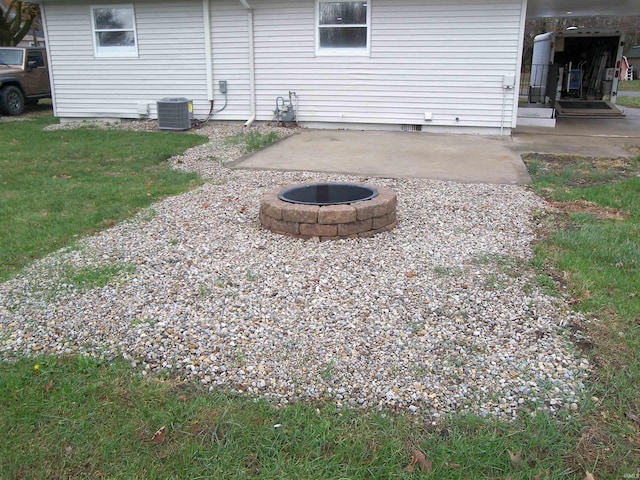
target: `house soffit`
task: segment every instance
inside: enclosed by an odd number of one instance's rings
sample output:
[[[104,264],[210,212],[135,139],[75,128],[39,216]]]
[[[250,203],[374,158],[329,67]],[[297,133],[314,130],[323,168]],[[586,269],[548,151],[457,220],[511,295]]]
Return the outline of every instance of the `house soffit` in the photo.
[[[640,15],[640,0],[528,0],[527,14],[527,18],[555,17],[577,17],[600,16],[633,16]]]

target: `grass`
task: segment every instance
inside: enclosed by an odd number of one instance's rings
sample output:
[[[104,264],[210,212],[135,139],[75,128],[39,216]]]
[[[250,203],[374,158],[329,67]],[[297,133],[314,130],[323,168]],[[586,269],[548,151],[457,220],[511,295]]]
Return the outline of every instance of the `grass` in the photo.
[[[52,116],[39,116],[28,120],[3,123],[0,141],[0,271],[0,280],[7,279],[33,260],[68,244],[80,235],[84,235],[113,225],[166,196],[183,192],[194,187],[199,181],[196,175],[174,171],[166,161],[170,157],[205,141],[204,137],[189,134],[103,130],[88,128],[68,130],[42,131],[45,126],[54,122]]]
[[[531,155],[525,160],[534,179],[533,188],[558,208],[558,213],[545,219],[547,233],[536,247],[536,263],[544,268],[562,284],[573,307],[586,314],[591,321],[581,327],[586,336],[583,346],[598,370],[594,373],[592,393],[601,400],[598,408],[584,418],[585,432],[595,438],[593,449],[602,456],[609,455],[608,450],[618,452],[622,468],[608,467],[611,478],[622,477],[632,465],[640,466],[640,432],[637,415],[640,411],[638,388],[640,380],[640,250],[637,245],[640,234],[640,159],[599,159]]]
[[[621,91],[640,91],[640,80],[632,80],[630,81],[620,81],[619,84],[618,89]]]
[[[42,479],[149,478],[364,479],[583,479],[588,470],[598,479],[638,478],[640,461],[640,407],[637,387],[640,383],[639,292],[639,255],[636,239],[640,237],[640,160],[592,159],[538,155],[525,159],[533,179],[532,188],[558,208],[555,215],[540,214],[541,236],[533,262],[546,286],[562,293],[572,305],[590,318],[590,323],[570,326],[583,331],[584,338],[578,346],[596,367],[578,417],[523,414],[511,424],[460,414],[434,423],[422,417],[387,411],[338,410],[331,403],[297,403],[279,408],[265,401],[217,389],[210,391],[195,383],[184,383],[169,375],[148,375],[122,360],[103,360],[75,356],[26,358],[18,356],[0,364],[0,453],[0,478]],[[80,287],[98,286],[132,270],[131,266],[119,265],[71,272],[65,281]],[[498,262],[508,276],[527,266],[511,263],[508,258],[480,256],[477,262]],[[425,454],[431,469],[406,472],[414,448]],[[82,131],[74,147],[82,151],[85,138],[96,139]],[[332,362],[319,374],[331,377]],[[146,142],[144,135],[130,140]],[[134,210],[126,202],[122,210]]]
[[[636,108],[640,108],[640,97],[618,96],[616,102],[617,105],[625,107]]]
[[[254,151],[265,147],[278,140],[279,136],[276,132],[272,132],[264,133],[256,131],[252,131],[248,133],[240,132],[225,139],[225,143],[232,145],[242,145],[246,154]]]
[[[92,288],[99,288],[107,285],[115,278],[124,273],[134,273],[136,268],[132,265],[108,265],[99,267],[85,267],[77,269],[70,269],[66,270],[62,280],[63,283],[79,288],[87,289]]]
[[[573,428],[541,415],[526,419],[518,426],[466,417],[460,417],[436,428],[408,416],[350,410],[339,411],[331,404],[296,404],[278,409],[264,401],[223,392],[208,393],[201,387],[168,379],[140,376],[122,361],[107,362],[81,357],[41,358],[0,364],[0,433],[6,441],[0,442],[0,477],[5,478],[51,479],[142,478],[264,478],[316,479],[415,478],[500,478],[529,479],[549,470],[549,479],[565,478],[566,471],[555,466],[562,463],[562,451],[568,447],[566,429]],[[433,473],[418,475],[404,472],[414,448],[425,452],[432,464]],[[522,451],[522,464],[511,462],[508,452]]]
[[[625,107],[640,108],[640,97],[630,97],[619,95],[616,98],[617,105]],[[640,91],[640,80],[634,80],[630,81],[620,81],[618,87],[618,91]]]

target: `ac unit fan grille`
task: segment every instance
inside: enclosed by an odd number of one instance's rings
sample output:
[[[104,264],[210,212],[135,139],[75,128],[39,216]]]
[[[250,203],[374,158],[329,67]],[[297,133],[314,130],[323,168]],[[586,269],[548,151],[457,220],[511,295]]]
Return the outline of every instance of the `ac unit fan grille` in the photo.
[[[158,122],[158,128],[161,130],[189,130],[191,127],[192,113],[193,112],[192,101],[185,98],[166,98],[157,102]]]

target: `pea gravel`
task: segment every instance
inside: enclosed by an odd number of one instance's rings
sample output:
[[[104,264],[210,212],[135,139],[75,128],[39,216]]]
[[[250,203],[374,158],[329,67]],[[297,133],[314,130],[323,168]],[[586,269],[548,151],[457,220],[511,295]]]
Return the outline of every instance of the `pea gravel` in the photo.
[[[19,276],[0,285],[0,358],[10,359],[17,355],[78,353],[109,358],[122,355],[144,374],[169,372],[197,380],[213,391],[223,387],[266,397],[283,404],[298,400],[330,399],[338,406],[403,409],[418,413],[435,422],[442,415],[463,411],[509,419],[522,411],[575,412],[579,406],[589,362],[574,351],[566,325],[576,320],[561,299],[545,295],[537,286],[529,265],[536,213],[547,208],[542,200],[522,186],[469,184],[419,179],[353,177],[315,173],[231,170],[222,165],[243,155],[242,146],[223,140],[242,131],[240,126],[207,124],[198,131],[212,140],[170,160],[176,168],[198,172],[207,182],[199,189],[158,202],[132,219],[34,263]],[[398,197],[399,227],[369,239],[317,242],[288,238],[261,229],[258,219],[260,195],[286,184],[308,181],[346,181],[379,185],[393,189]],[[105,287],[83,286],[72,274],[108,267],[115,272]],[[292,130],[262,125],[250,129],[287,136]],[[137,122],[111,128],[155,129],[155,124]]]

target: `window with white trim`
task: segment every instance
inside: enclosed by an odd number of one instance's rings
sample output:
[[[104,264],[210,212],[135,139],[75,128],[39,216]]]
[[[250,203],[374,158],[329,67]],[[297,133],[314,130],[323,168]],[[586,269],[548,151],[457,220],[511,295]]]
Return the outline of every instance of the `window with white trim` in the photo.
[[[341,2],[317,0],[317,53],[322,54],[351,55],[365,55],[369,53],[370,22],[370,1],[342,1]]]
[[[138,55],[137,46],[135,24],[135,14],[133,6],[117,5],[115,6],[95,6],[91,7],[91,14],[95,56],[101,57],[134,57]]]

